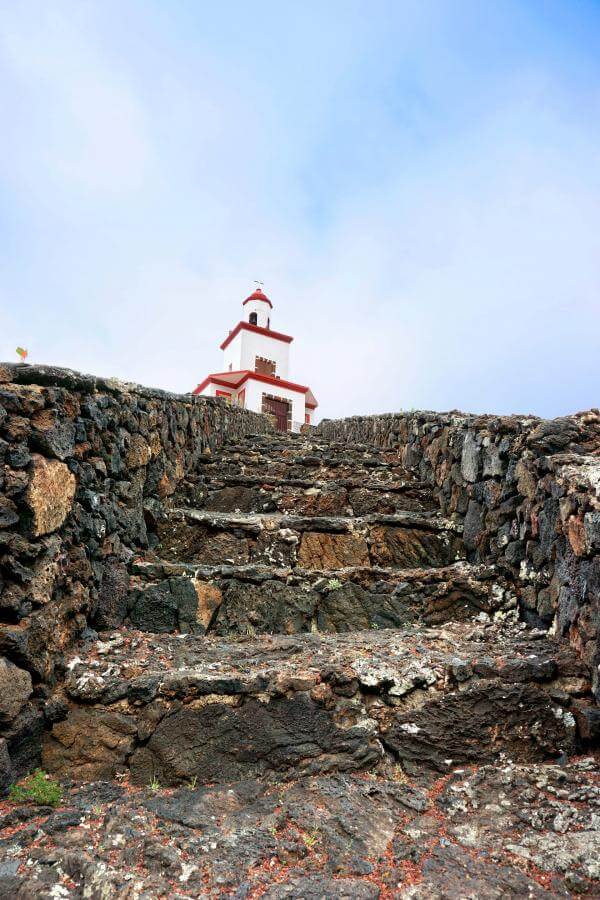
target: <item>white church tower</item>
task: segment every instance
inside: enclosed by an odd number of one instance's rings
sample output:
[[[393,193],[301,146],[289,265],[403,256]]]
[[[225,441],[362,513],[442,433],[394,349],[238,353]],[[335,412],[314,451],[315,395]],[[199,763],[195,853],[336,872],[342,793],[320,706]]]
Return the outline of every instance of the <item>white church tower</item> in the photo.
[[[311,424],[317,401],[309,388],[289,380],[289,351],[293,337],[271,329],[272,302],[259,288],[243,301],[243,317],[220,346],[223,351],[223,372],[210,374],[192,393],[224,398],[228,402],[274,416],[279,430],[284,431],[299,431],[303,424]]]

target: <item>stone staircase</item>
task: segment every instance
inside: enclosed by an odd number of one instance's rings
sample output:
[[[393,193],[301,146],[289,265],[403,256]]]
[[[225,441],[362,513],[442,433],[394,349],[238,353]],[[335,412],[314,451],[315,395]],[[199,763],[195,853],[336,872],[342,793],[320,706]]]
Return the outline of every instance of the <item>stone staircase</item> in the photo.
[[[45,839],[32,849],[26,844],[27,820],[11,835],[11,854],[30,869],[25,896],[96,897],[439,898],[597,896],[600,852],[600,789],[594,757],[583,757],[577,709],[590,703],[589,673],[571,648],[518,621],[515,587],[493,567],[469,562],[459,521],[440,515],[430,487],[403,470],[396,453],[367,446],[330,444],[312,436],[256,435],[204,456],[196,473],[182,481],[175,492],[145,505],[151,549],[131,561],[129,590],[122,603],[122,627],[92,635],[72,652],[62,685],[48,704],[54,724],[42,752],[44,769],[66,781],[73,825],[68,842],[53,816],[35,826]]]
[[[345,447],[286,437],[250,438],[205,461],[199,475],[166,503],[149,502],[147,509],[149,527],[156,540],[154,553],[133,564],[134,585],[128,612],[131,625],[142,630],[245,635],[308,632],[331,632],[397,627],[418,622],[433,624],[470,619],[482,612],[492,615],[515,609],[515,595],[493,569],[467,563],[459,523],[439,516],[429,487],[407,476],[398,465],[397,456],[361,446]]]

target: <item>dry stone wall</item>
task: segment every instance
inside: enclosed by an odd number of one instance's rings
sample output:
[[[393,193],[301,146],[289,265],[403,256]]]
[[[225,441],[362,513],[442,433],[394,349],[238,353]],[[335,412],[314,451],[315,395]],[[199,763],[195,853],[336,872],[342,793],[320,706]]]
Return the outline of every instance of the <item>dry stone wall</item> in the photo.
[[[111,627],[127,597],[129,563],[148,543],[143,504],[148,498],[164,499],[174,492],[184,473],[192,471],[200,457],[214,451],[225,439],[272,430],[267,418],[213,399],[181,396],[54,368],[0,364],[0,782],[30,766],[44,721],[40,708],[52,720],[52,703],[42,703],[55,679],[62,675],[63,655],[74,639],[90,628]]]
[[[600,697],[600,412],[594,410],[550,421],[529,417],[501,417],[421,412],[326,420],[317,428],[318,435],[330,440],[397,448],[402,464],[433,486],[442,512],[463,521],[465,542],[472,560],[495,564],[503,574],[514,580],[523,615],[528,621],[564,635],[593,668],[596,694]]]

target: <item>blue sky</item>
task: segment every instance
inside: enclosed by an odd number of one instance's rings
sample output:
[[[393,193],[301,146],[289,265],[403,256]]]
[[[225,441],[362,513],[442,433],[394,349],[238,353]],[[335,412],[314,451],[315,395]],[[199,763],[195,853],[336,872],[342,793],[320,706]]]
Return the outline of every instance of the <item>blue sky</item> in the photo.
[[[416,408],[560,415],[600,404],[600,3],[590,0],[488,0],[209,2],[203,0],[36,2],[0,0],[0,359],[14,359],[17,344],[29,348],[31,361],[51,363],[186,392],[222,363],[218,345],[240,317],[240,303],[259,278],[275,304],[272,326],[294,335],[291,375],[314,388],[323,417]]]

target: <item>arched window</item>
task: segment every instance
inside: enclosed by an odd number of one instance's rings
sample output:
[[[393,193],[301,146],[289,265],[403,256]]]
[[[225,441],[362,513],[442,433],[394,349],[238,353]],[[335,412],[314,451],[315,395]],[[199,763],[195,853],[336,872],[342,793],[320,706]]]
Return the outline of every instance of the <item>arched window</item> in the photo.
[[[256,326],[257,324],[257,313],[252,311],[249,315],[249,323]]]

